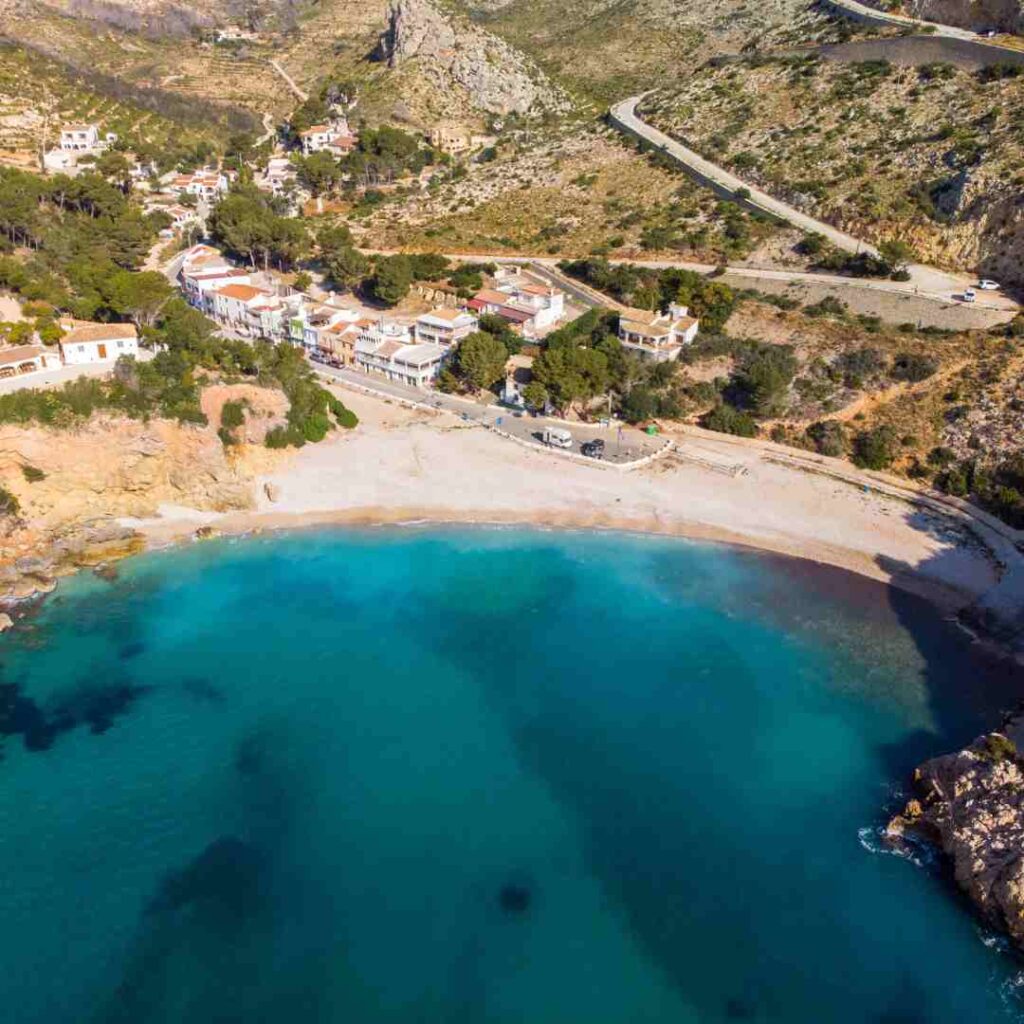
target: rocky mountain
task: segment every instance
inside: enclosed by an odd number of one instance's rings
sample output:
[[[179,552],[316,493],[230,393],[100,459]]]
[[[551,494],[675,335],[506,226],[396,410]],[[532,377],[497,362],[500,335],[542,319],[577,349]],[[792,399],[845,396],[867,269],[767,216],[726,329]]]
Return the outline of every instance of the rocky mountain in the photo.
[[[952,860],[956,879],[989,924],[1008,933],[1019,946],[1024,947],[1024,758],[1019,752],[1024,741],[1024,719],[1018,717],[999,732],[988,733],[957,753],[936,757],[917,768],[914,783],[919,794],[889,825],[890,836],[923,839],[940,847]]]
[[[388,25],[381,37],[379,54],[392,69],[414,67],[417,72],[441,88],[454,88],[464,93],[478,110],[495,115],[522,114],[538,109],[563,111],[569,108],[567,99],[530,60],[497,36],[443,12],[429,0],[394,0],[389,11]]]

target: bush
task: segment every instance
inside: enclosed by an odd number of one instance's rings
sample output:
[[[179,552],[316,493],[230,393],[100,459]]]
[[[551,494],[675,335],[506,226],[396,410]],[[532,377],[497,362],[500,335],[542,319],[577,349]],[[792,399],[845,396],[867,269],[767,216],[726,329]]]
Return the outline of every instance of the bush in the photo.
[[[244,424],[244,405],[242,401],[227,401],[222,408],[221,415],[221,427],[229,430],[240,427]]]
[[[892,428],[884,425],[867,431],[860,431],[853,440],[853,462],[861,468],[880,470],[890,466],[898,449],[898,440]]]
[[[340,426],[346,429],[353,429],[358,425],[359,421],[357,415],[347,407],[343,407],[340,411],[336,411],[335,416],[337,421]]]
[[[816,451],[820,454],[832,457],[838,457],[844,455],[846,448],[846,441],[845,432],[841,423],[834,420],[825,420],[811,424],[806,431],[806,436],[814,445]]]
[[[267,448],[274,449],[282,449],[293,446],[300,447],[306,443],[302,432],[295,427],[278,425],[272,428],[266,434],[264,443]]]
[[[17,516],[20,511],[20,503],[14,494],[4,487],[0,487],[0,514],[12,516]]]
[[[25,480],[30,483],[38,482],[46,478],[45,472],[38,468],[29,464],[24,464],[21,468]]]
[[[700,421],[700,425],[706,429],[744,437],[756,437],[758,432],[757,424],[751,415],[726,404],[721,404],[703,416]]]
[[[927,379],[936,373],[938,369],[938,363],[935,359],[921,354],[901,353],[895,359],[889,375],[896,381],[919,382]]]

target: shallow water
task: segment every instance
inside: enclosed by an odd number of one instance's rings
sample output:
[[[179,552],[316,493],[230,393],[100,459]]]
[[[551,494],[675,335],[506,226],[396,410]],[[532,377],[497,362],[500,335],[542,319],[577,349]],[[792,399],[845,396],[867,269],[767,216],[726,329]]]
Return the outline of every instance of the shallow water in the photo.
[[[67,583],[35,619],[0,642],[8,735],[0,773],[0,1001],[8,1024],[76,1022],[581,1022],[979,1022],[1017,1020],[1020,966],[976,922],[945,879],[920,856],[894,856],[876,836],[916,760],[966,741],[1021,697],[1019,681],[978,657],[963,636],[909,596],[840,573],[719,547],[645,538],[518,531],[317,532],[212,544],[124,562],[114,583],[84,576]]]

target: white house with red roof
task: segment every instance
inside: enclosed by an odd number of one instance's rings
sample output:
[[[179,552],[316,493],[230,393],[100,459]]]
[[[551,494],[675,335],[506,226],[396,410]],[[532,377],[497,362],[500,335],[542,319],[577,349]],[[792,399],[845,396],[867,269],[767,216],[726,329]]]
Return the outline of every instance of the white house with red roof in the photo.
[[[667,313],[635,309],[624,309],[620,314],[618,337],[623,347],[645,359],[663,362],[677,359],[683,347],[694,342],[699,330],[699,320],[689,315],[688,307],[673,303]]]
[[[351,131],[345,118],[338,118],[328,123],[314,125],[299,133],[299,139],[303,154],[308,155],[317,152],[327,152],[337,157],[344,156],[355,148],[358,142],[357,136]]]

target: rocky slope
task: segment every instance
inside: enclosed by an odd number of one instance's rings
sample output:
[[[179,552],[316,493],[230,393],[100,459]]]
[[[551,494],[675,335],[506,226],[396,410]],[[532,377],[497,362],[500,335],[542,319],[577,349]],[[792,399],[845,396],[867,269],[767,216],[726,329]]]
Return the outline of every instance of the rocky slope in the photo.
[[[496,36],[444,13],[429,0],[393,0],[389,13],[388,26],[380,39],[380,55],[392,69],[414,67],[418,74],[432,81],[439,88],[453,88],[464,94],[477,109],[493,115],[523,114],[538,109],[561,111],[568,110],[568,101],[533,63]]]
[[[1024,743],[1024,718],[1016,718],[999,731],[982,736],[964,750],[930,760],[917,769],[914,782],[921,797],[909,801],[903,813],[892,820],[888,830],[891,836],[922,838],[940,847],[952,860],[957,881],[990,925],[1006,932],[1024,949],[1024,759],[1018,751]]]
[[[203,406],[216,424],[223,401],[245,399],[251,403],[239,440],[246,442],[226,450],[212,427],[183,426],[166,420],[144,422],[100,416],[81,426],[62,431],[11,425],[0,426],[0,484],[19,501],[19,514],[0,517],[0,599],[20,598],[51,589],[54,576],[137,551],[140,543],[131,530],[116,524],[120,517],[147,517],[156,515],[161,504],[177,504],[210,511],[245,509],[254,504],[254,476],[274,468],[284,456],[258,445],[267,428],[282,419],[287,403],[282,393],[243,386],[210,388],[203,396]]]
[[[943,63],[902,66],[876,61],[843,62],[779,57],[736,61],[700,68],[677,87],[657,95],[644,105],[647,119],[748,181],[857,236],[879,242],[896,236],[910,243],[923,262],[976,271],[1007,284],[1024,285],[1024,177],[1021,173],[1024,77],[1002,79]]]

